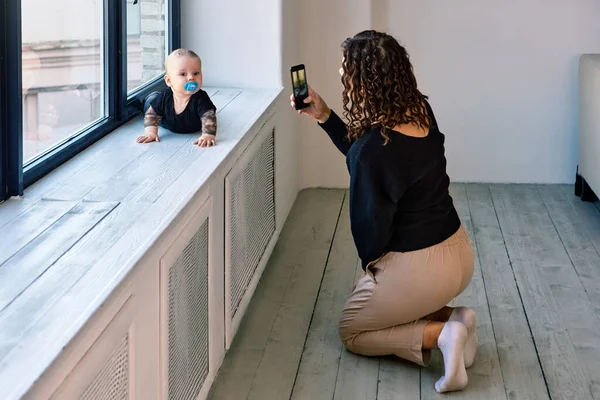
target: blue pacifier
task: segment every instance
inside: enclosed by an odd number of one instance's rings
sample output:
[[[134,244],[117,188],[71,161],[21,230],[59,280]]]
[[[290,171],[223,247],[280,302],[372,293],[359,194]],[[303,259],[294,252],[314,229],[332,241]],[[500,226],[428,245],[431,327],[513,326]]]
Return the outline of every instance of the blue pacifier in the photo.
[[[189,82],[186,82],[184,86],[184,89],[189,92],[195,92],[198,88],[198,83],[193,81]]]

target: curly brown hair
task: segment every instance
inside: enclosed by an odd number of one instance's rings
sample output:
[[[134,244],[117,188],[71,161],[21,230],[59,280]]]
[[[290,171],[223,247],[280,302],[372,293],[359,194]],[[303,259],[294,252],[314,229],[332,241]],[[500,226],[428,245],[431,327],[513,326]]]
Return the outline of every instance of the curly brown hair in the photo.
[[[423,129],[428,129],[431,123],[425,104],[427,97],[418,90],[416,78],[406,49],[400,45],[396,39],[387,34],[371,30],[367,30],[345,40],[342,45],[344,58],[342,82],[344,86],[343,97],[344,116],[348,121],[348,139],[355,140],[373,127],[379,128],[386,144],[391,140],[386,130],[401,124],[414,124]]]

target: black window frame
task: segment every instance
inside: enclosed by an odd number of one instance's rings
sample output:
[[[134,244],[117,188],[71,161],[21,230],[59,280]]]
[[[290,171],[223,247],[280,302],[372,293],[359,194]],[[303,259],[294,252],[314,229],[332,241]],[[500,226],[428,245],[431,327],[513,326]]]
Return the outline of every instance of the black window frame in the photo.
[[[162,74],[128,94],[127,85],[127,40],[126,11],[127,3],[135,0],[104,0],[104,27],[106,89],[104,101],[107,106],[104,118],[81,132],[50,152],[23,166],[23,140],[22,79],[21,0],[0,0],[2,6],[0,10],[0,202],[12,196],[22,196],[25,188],[50,172],[140,113],[140,103],[149,92],[166,88]],[[165,0],[168,7],[165,22],[168,53],[181,46],[181,0]],[[137,0],[137,5],[145,0]]]

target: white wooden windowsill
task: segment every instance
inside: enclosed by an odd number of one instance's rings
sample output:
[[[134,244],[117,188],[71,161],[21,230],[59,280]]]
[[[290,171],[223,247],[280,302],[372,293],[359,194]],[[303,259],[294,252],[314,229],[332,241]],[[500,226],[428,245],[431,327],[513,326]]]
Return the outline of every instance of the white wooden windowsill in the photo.
[[[259,127],[274,113],[274,103],[281,91],[277,89],[229,89],[207,88],[208,93],[218,109],[218,143],[216,147],[201,149],[191,145],[199,134],[177,135],[161,130],[161,142],[143,145],[134,142],[143,130],[142,118],[136,118],[98,142],[27,189],[23,199],[11,199],[0,205],[0,361],[0,399],[20,398],[42,375],[93,314],[106,300],[194,196],[242,144],[247,133]]]

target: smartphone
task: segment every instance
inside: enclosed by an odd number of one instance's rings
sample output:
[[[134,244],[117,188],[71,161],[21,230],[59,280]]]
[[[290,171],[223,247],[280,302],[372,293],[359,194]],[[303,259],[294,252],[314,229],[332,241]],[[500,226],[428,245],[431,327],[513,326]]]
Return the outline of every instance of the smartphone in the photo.
[[[296,110],[304,109],[310,105],[308,103],[304,103],[304,99],[308,98],[308,86],[306,77],[306,73],[304,64],[300,64],[291,67],[290,69],[293,88],[293,92]]]

